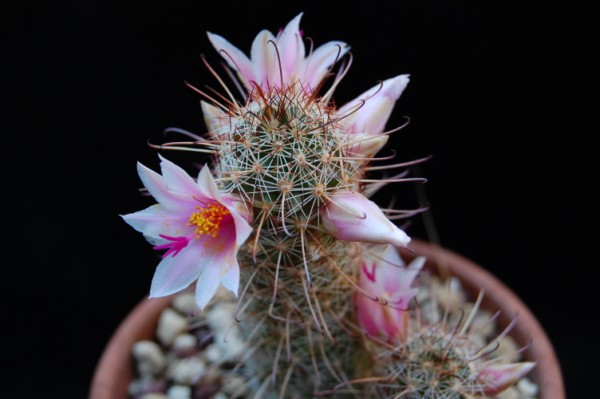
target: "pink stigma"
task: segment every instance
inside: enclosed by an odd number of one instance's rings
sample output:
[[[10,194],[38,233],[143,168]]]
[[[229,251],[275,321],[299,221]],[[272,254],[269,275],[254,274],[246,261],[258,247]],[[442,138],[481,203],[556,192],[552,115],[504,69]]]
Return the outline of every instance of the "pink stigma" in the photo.
[[[153,249],[156,250],[168,249],[162,256],[163,259],[172,253],[174,258],[181,250],[187,246],[190,240],[186,237],[172,237],[160,234],[159,237],[163,238],[172,242],[160,245],[154,246]]]

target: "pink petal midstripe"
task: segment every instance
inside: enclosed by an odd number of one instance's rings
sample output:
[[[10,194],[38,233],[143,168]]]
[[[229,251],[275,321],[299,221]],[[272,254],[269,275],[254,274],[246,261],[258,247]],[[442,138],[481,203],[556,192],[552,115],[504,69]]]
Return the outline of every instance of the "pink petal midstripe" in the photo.
[[[299,26],[302,15],[302,12],[288,23],[284,30],[278,35],[277,45],[280,55],[284,78],[289,83],[293,83],[289,80],[296,75],[298,67],[304,59],[305,51],[303,40],[300,34]]]

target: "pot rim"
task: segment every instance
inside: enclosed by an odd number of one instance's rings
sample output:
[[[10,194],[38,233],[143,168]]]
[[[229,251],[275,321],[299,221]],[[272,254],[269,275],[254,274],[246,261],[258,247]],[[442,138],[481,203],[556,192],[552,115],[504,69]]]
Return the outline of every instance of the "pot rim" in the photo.
[[[480,289],[484,291],[482,307],[501,311],[499,322],[505,326],[516,315],[518,319],[516,324],[509,334],[520,346],[530,345],[524,353],[526,359],[538,363],[529,375],[538,386],[540,399],[565,399],[566,397],[560,365],[550,340],[539,322],[525,303],[521,301],[517,295],[495,276],[476,263],[442,246],[417,239],[413,239],[408,247],[413,251],[412,256],[426,256],[426,267],[435,268],[437,264],[448,268],[451,274],[459,279],[467,291],[476,296]],[[131,348],[138,339],[152,339],[161,310],[169,305],[173,296],[141,300],[126,317],[111,337],[102,354],[93,375],[88,399],[112,399],[125,397],[133,374]]]

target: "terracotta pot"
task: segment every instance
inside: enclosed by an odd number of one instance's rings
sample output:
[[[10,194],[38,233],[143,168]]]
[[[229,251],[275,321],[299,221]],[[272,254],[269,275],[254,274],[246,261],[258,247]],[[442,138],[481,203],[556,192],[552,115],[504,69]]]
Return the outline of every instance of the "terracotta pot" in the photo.
[[[566,399],[565,391],[560,367],[552,345],[540,324],[529,309],[509,288],[480,266],[465,258],[447,249],[414,239],[411,245],[417,255],[423,255],[428,259],[426,267],[442,267],[461,280],[466,290],[476,295],[481,288],[486,292],[481,306],[494,311],[501,310],[500,324],[506,325],[511,317],[518,314],[518,321],[510,335],[521,346],[532,343],[525,353],[525,360],[536,361],[537,365],[528,376],[537,383],[540,391],[538,395],[538,399]],[[126,399],[128,385],[132,378],[134,366],[131,351],[133,343],[142,339],[152,339],[160,313],[170,302],[170,297],[155,299],[145,299],[133,309],[113,335],[100,359],[94,374],[88,399]]]

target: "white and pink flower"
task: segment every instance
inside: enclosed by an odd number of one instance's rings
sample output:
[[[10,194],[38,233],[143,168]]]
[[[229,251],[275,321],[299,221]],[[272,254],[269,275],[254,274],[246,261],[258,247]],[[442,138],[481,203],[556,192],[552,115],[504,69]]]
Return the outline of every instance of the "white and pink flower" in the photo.
[[[344,241],[352,241],[379,244],[392,244],[396,246],[406,246],[410,241],[410,237],[387,218],[376,204],[359,193],[348,190],[340,190],[329,196],[329,202],[321,207],[321,219],[324,230],[337,239]]]
[[[229,65],[238,75],[248,92],[254,92],[257,87],[264,91],[298,89],[310,94],[319,88],[321,83],[334,64],[348,53],[350,47],[342,41],[330,41],[307,54],[300,27],[302,12],[293,19],[276,36],[267,30],[261,31],[253,41],[249,57],[243,52],[224,38],[214,33],[208,33],[209,40]],[[388,137],[384,130],[395,103],[403,92],[409,81],[409,75],[404,74],[385,80],[338,109],[335,113],[339,121],[339,134],[346,143],[348,157],[370,158],[386,144]],[[209,126],[213,126],[215,120],[226,120],[226,113],[220,109],[205,105],[203,109]]]
[[[517,382],[532,369],[537,364],[534,362],[517,362],[519,363],[497,364],[489,364],[480,370],[477,375],[477,378],[483,386],[482,390],[485,395],[494,395],[503,391]]]
[[[161,175],[138,163],[138,173],[145,187],[158,203],[138,212],[124,215],[123,219],[135,229],[143,234],[156,250],[166,250],[152,280],[150,297],[162,297],[183,290],[196,280],[196,302],[200,308],[204,308],[212,298],[220,284],[237,296],[239,285],[239,268],[236,256],[238,250],[251,233],[250,216],[245,206],[235,198],[219,191],[208,167],[202,168],[196,181],[177,165],[161,157]]]
[[[415,279],[425,262],[425,258],[419,256],[407,266],[403,262],[396,249],[390,245],[379,245],[368,248],[363,254],[358,284],[370,297],[360,292],[356,292],[355,299],[359,324],[370,336],[381,337],[396,342],[403,340],[407,337],[409,301],[417,294],[417,288],[411,287]]]

